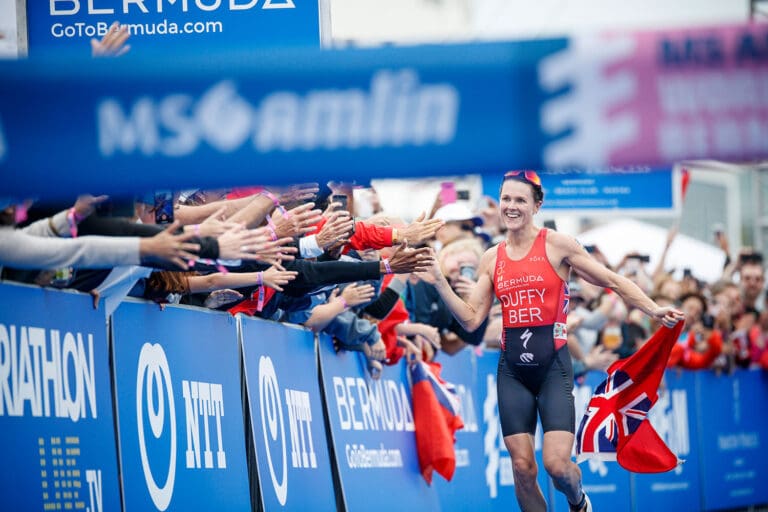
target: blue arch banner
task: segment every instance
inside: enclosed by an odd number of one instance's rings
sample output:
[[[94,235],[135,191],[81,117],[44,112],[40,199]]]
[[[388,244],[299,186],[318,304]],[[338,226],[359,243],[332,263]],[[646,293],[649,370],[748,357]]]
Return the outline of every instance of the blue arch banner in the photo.
[[[314,333],[301,328],[240,316],[244,370],[247,384],[251,426],[256,455],[261,503],[264,510],[336,511],[336,505],[317,369]]]
[[[700,158],[749,160],[768,156],[768,99],[760,93],[768,69],[767,26],[761,23],[699,29],[619,34],[588,34],[567,38],[503,43],[344,50],[255,50],[240,46],[168,59],[130,56],[109,62],[80,59],[35,59],[0,64],[0,170],[5,194],[16,196],[70,196],[86,191],[120,194],[164,188],[217,188],[240,185],[306,182],[308,177],[319,181],[370,178],[499,173],[510,168],[558,169],[609,168],[639,165],[663,168],[682,160]]]
[[[169,305],[162,311],[153,303],[126,301],[113,314],[114,368],[125,510],[250,510],[250,502],[240,390],[240,361],[235,318],[227,314]]]

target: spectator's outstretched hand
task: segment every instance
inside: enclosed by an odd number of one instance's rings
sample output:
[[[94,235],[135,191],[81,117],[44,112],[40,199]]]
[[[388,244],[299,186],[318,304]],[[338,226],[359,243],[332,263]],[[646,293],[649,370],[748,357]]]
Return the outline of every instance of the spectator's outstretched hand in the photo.
[[[272,220],[275,226],[275,231],[278,238],[301,236],[315,229],[314,225],[318,223],[321,219],[321,211],[313,208],[315,204],[310,202],[301,205],[282,214],[279,210],[275,210],[272,215]]]
[[[126,25],[121,26],[118,22],[114,22],[101,40],[91,39],[92,57],[118,57],[123,55],[130,50],[130,45],[125,44],[128,39],[130,34]]]
[[[279,195],[278,196],[279,203],[288,209],[301,205],[303,202],[314,198],[319,191],[319,183],[304,183],[300,184],[292,185],[283,190],[278,191]]]
[[[412,244],[419,244],[434,237],[438,229],[444,225],[444,221],[440,219],[431,219],[425,220],[426,215],[423,211],[420,216],[410,224],[402,228],[398,228],[399,239],[406,240]]]
[[[193,260],[197,258],[197,252],[200,248],[198,244],[187,242],[190,238],[194,237],[194,233],[189,233],[173,234],[180,229],[180,223],[177,221],[171,224],[163,231],[152,237],[140,239],[140,258],[169,263],[184,270],[188,269],[187,261]]]
[[[341,292],[341,296],[349,307],[352,307],[369,302],[374,297],[374,287],[368,284],[359,285],[356,283],[352,283],[344,288],[343,292]]]
[[[204,302],[204,306],[208,308],[214,309],[239,300],[243,298],[243,295],[238,291],[230,289],[222,289],[211,292]]]
[[[347,243],[354,225],[354,220],[348,216],[348,212],[342,211],[334,211],[329,217],[327,222],[323,226],[316,236],[318,246],[325,250],[334,245],[338,242]]]
[[[297,277],[298,272],[294,271],[288,271],[278,264],[277,265],[273,265],[263,272],[263,284],[278,291],[282,292],[283,288],[282,287]]]
[[[225,218],[227,207],[223,206],[213,214],[199,224],[195,233],[201,236],[205,236],[218,237],[231,230],[244,229],[241,224],[233,222],[227,222]]]
[[[395,250],[389,259],[389,263],[392,273],[423,272],[429,270],[434,263],[433,253],[431,249],[427,247],[416,249],[409,248],[407,240],[399,246]]]
[[[80,195],[77,199],[73,207],[77,218],[84,219],[94,212],[97,205],[107,200],[109,196],[105,195],[96,196],[88,195]]]
[[[285,247],[285,245],[291,243],[292,239],[288,238],[271,241],[265,229],[261,228],[253,230],[244,229],[238,225],[218,237],[219,259],[238,259],[266,261],[270,262],[279,255],[292,258],[287,254],[296,252],[296,247]]]

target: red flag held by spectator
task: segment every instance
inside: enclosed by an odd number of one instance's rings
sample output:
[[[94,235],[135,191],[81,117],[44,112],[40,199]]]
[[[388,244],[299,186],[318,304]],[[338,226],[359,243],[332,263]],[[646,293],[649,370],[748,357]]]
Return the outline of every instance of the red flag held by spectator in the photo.
[[[464,426],[459,414],[459,399],[453,385],[444,381],[440,377],[441,365],[437,363],[428,363],[419,361],[409,366],[412,383],[412,396],[417,450],[421,474],[430,486],[435,471],[450,482],[455,470],[456,461],[454,445],[455,439],[455,432]]]
[[[658,388],[671,351],[683,327],[683,322],[678,322],[674,328],[661,327],[637,352],[628,358],[615,362],[608,370],[608,378],[597,387],[590,401],[577,433],[577,460],[580,462],[588,458],[596,458],[604,460],[615,460],[627,470],[640,473],[653,473],[669,471],[678,465],[678,458],[666,445],[647,419],[648,412],[658,398]]]

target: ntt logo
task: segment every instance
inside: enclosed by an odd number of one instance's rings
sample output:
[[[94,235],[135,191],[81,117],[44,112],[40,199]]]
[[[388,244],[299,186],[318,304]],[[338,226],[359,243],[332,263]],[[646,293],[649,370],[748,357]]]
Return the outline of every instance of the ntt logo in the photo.
[[[159,99],[140,97],[128,106],[113,98],[105,98],[97,104],[98,135],[100,152],[106,157],[122,154],[137,154],[147,156],[186,157],[204,146],[225,154],[247,148],[259,153],[436,145],[445,145],[454,140],[459,110],[459,94],[453,86],[445,83],[423,84],[414,69],[376,71],[372,76],[368,88],[310,90],[303,94],[282,90],[272,92],[255,101],[245,99],[233,81],[222,81],[212,86],[198,98],[185,94],[171,94]]]

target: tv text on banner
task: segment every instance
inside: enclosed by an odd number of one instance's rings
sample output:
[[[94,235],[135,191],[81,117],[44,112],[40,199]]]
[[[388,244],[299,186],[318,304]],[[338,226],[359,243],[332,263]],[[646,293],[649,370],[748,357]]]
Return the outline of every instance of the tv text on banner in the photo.
[[[0,477],[0,492],[3,497],[3,508],[10,510],[67,510],[88,509],[94,512],[120,509],[120,501],[110,380],[106,322],[103,313],[93,310],[91,296],[26,286],[0,284],[0,430],[3,434],[0,446],[6,466]]]

